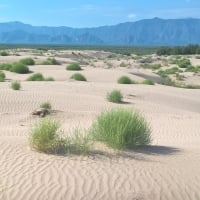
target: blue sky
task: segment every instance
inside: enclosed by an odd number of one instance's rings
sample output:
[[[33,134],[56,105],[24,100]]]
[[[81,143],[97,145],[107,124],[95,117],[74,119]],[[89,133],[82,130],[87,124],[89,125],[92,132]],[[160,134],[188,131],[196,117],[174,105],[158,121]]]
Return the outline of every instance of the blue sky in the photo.
[[[0,0],[0,22],[19,21],[30,24],[35,25],[60,26],[81,27],[93,27],[105,25],[112,25],[124,22],[157,17],[168,19],[173,18],[186,18],[191,17],[196,18],[200,18],[200,0],[119,0],[101,0],[97,1],[89,0],[75,0],[71,1],[65,0]]]

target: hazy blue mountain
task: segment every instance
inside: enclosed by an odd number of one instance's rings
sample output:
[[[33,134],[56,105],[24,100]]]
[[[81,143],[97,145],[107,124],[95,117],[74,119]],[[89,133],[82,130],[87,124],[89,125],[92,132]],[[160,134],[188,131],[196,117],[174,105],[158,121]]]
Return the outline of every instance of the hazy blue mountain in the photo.
[[[140,21],[123,23],[117,25],[111,26],[106,26],[94,28],[81,28],[59,27],[33,26],[19,22],[0,23],[0,43],[11,43],[15,44],[19,43],[26,44],[70,44],[85,45],[83,44],[92,45],[177,45],[196,44],[200,44],[200,19],[195,19],[191,18],[185,19],[171,19],[167,20],[156,18],[151,19],[141,20]]]

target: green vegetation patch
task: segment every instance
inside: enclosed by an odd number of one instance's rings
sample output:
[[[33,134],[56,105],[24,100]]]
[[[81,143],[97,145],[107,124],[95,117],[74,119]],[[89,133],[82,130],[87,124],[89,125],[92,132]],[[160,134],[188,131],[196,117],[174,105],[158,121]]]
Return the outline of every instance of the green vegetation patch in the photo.
[[[121,103],[122,101],[123,96],[122,95],[120,91],[118,90],[114,90],[108,93],[107,94],[107,100],[110,102],[117,103]]]
[[[87,79],[80,73],[76,73],[74,74],[69,78],[72,79],[79,81],[87,81]]]
[[[66,70],[75,71],[80,71],[81,69],[80,65],[77,63],[71,63],[73,64],[69,64],[66,68]]]
[[[150,144],[151,140],[151,130],[148,123],[147,122],[143,116],[137,111],[128,110],[121,108],[116,108],[118,109],[113,109],[109,111],[103,112],[98,115],[96,120],[93,124],[90,130],[91,137],[95,140],[104,142],[109,146],[116,149],[133,148],[137,146]]]

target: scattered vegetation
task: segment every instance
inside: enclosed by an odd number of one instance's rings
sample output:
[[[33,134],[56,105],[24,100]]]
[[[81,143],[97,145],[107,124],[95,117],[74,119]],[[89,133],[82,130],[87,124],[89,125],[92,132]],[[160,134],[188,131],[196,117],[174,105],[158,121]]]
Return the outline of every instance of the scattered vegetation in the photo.
[[[161,64],[150,64],[144,63],[146,64],[142,64],[141,67],[145,69],[149,69],[156,70],[161,68],[162,67]]]
[[[111,92],[107,93],[107,100],[110,102],[117,103],[121,103],[122,101],[123,96],[122,95],[120,91],[118,90],[114,90]]]
[[[30,76],[27,80],[28,81],[53,81],[55,80],[51,77],[49,77],[45,78],[41,73],[34,73],[34,74]]]
[[[74,74],[69,78],[72,79],[79,81],[87,81],[87,79],[80,73],[76,73]]]
[[[162,77],[164,77],[170,74],[175,74],[179,72],[182,72],[182,70],[181,70],[177,67],[173,67],[165,70],[160,70],[156,73]]]
[[[13,81],[11,84],[11,88],[14,90],[20,90],[21,86],[20,82],[18,81]]]
[[[69,64],[66,68],[66,70],[75,71],[80,71],[81,69],[80,65],[77,63],[71,63],[73,64]]]
[[[5,77],[6,77],[4,72],[0,71],[0,82],[4,82],[5,81]]]
[[[6,63],[2,63],[4,64],[0,64],[0,70],[3,70],[10,71],[12,67],[12,64]]]
[[[149,79],[147,79],[143,81],[142,84],[150,85],[154,85],[155,84],[153,80]]]
[[[54,58],[47,58],[48,59],[44,61],[43,60],[42,65],[59,65],[60,63]]]
[[[146,121],[144,117],[137,111],[133,111],[124,109],[123,108],[119,108],[117,109],[113,109],[109,111],[103,112],[98,116],[96,120],[93,124],[90,130],[90,134],[93,139],[95,140],[104,142],[111,147],[115,148],[116,149],[133,148],[137,146],[150,144],[151,140],[151,134],[150,136],[151,131],[149,125]]]
[[[189,59],[180,59],[182,60],[178,60],[177,63],[180,68],[186,68],[191,66],[191,63]]]

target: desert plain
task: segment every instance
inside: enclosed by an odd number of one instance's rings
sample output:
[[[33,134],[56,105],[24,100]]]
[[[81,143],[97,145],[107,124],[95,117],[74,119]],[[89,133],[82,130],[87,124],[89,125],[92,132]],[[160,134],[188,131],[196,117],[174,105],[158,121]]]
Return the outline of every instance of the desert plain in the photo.
[[[151,59],[153,63],[161,64],[163,69],[170,68],[174,64],[166,64],[169,57],[151,55],[139,57],[135,55],[127,56],[100,51],[73,51],[65,50],[61,51],[51,50],[46,51],[29,49],[10,50],[9,56],[0,56],[0,64],[15,62],[23,58],[32,57],[37,64],[28,67],[33,73],[38,72],[47,77],[53,77],[55,81],[25,81],[32,74],[21,74],[5,71],[6,78],[4,82],[0,82],[0,199],[7,200],[118,200],[200,200],[200,89],[191,89],[168,86],[160,84],[161,77],[151,69],[142,68],[141,63],[145,59]],[[30,130],[40,118],[31,114],[41,103],[49,101],[55,111],[50,117],[61,120],[62,129],[66,131],[71,130],[76,127],[83,129],[88,129],[97,115],[101,112],[116,107],[141,110],[151,127],[152,142],[149,146],[137,148],[133,150],[123,150],[119,152],[111,151],[102,145],[101,152],[87,155],[53,155],[35,151],[30,148],[29,143]],[[77,61],[82,67],[81,73],[87,78],[86,82],[71,80],[70,76],[75,72],[65,70],[67,65]],[[107,101],[106,94],[116,88],[122,92],[124,103],[118,104]],[[185,72],[181,73],[184,84],[200,84],[200,78],[199,73]],[[117,79],[121,76],[128,76],[139,84],[118,84]],[[49,57],[54,57],[60,64],[58,65],[42,65],[40,64]],[[11,90],[10,85],[12,80],[19,80],[22,87],[19,91]],[[192,65],[200,65],[200,59],[193,56],[189,56]],[[143,80],[148,78],[154,81],[155,85],[140,84]],[[172,79],[176,79],[175,75],[170,75]]]

